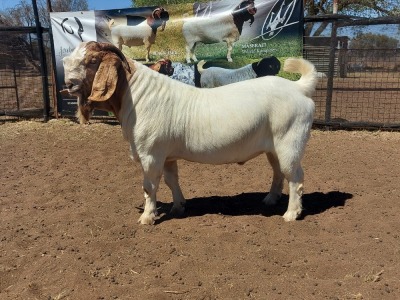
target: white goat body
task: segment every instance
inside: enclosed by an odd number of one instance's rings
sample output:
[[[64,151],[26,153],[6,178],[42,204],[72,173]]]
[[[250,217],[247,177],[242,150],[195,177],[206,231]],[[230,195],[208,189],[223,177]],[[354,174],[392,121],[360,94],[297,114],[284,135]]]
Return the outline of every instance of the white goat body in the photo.
[[[289,206],[283,218],[287,221],[295,220],[302,212],[301,199],[303,188],[303,173],[300,163],[308,138],[313,119],[314,105],[313,101],[305,95],[309,95],[314,91],[317,77],[314,66],[306,60],[298,59],[286,59],[285,70],[303,73],[301,79],[294,82],[276,76],[267,76],[212,89],[200,89],[189,86],[160,74],[135,61],[129,61],[129,67],[114,62],[122,57],[122,53],[112,60],[117,70],[111,72],[112,68],[104,58],[99,66],[87,64],[84,72],[76,66],[78,60],[82,66],[92,56],[106,52],[101,44],[90,44],[84,43],[64,60],[66,84],[70,92],[82,98],[79,109],[87,105],[112,110],[120,121],[124,137],[129,141],[134,159],[140,162],[144,176],[143,187],[145,194],[145,209],[138,221],[143,224],[153,224],[156,216],[156,193],[162,173],[173,195],[173,213],[183,213],[185,200],[178,182],[177,159],[184,159],[189,161],[212,164],[243,163],[265,152],[274,172],[273,180],[270,192],[263,201],[267,204],[274,204],[281,195],[284,177],[289,181]],[[108,64],[106,79],[102,78],[102,64]],[[92,91],[85,90],[84,80],[92,83]],[[93,72],[95,67],[99,69],[94,77]],[[96,95],[100,90],[101,96]]]
[[[123,101],[120,117],[125,138],[129,140],[135,157],[141,157],[142,148],[146,143],[144,155],[148,155],[149,148],[155,148],[157,152],[163,152],[161,160],[168,160],[184,159],[190,161],[211,164],[221,164],[245,162],[264,152],[272,152],[276,146],[274,136],[287,135],[288,126],[297,130],[308,130],[311,125],[314,106],[313,101],[301,94],[303,86],[279,77],[272,79],[259,78],[213,89],[197,89],[173,80],[163,80],[136,62],[135,67],[136,71],[130,83],[130,92],[133,96],[131,101]],[[133,111],[136,116],[134,127],[123,125],[130,123]],[[297,91],[295,98],[292,91]],[[279,85],[286,87],[278,89]],[[305,118],[308,123],[303,124]]]
[[[239,40],[240,34],[234,23],[231,15],[225,15],[225,16],[201,18],[195,18],[187,20],[183,25],[182,30],[183,35],[186,41],[186,59],[187,63],[191,63],[191,57],[196,63],[197,59],[194,50],[197,42],[201,42],[205,44],[209,44],[222,42],[226,42],[228,48],[227,59],[232,62],[231,54],[233,47],[233,43]]]
[[[247,0],[241,2],[232,13],[226,14],[215,15],[208,17],[196,17],[188,19],[183,23],[182,32],[186,42],[186,60],[189,64],[192,58],[194,62],[197,62],[197,58],[194,52],[197,43],[201,42],[205,44],[209,44],[222,42],[226,42],[228,47],[227,56],[228,61],[232,62],[231,54],[233,49],[233,45],[239,38],[241,34],[243,23],[249,19],[251,23],[255,20],[253,16],[257,11],[252,0]]]
[[[155,43],[157,30],[158,27],[161,27],[161,31],[163,31],[165,27],[166,22],[169,18],[168,12],[167,12],[162,8],[158,8],[153,12],[152,16],[147,17],[145,20],[137,25],[117,25],[113,26],[113,20],[110,20],[108,23],[111,33],[112,43],[122,51],[122,45],[125,45],[129,47],[136,46],[140,46],[144,45],[146,49],[146,62],[150,61],[150,51],[151,45]]]
[[[117,25],[112,27],[111,32],[111,36],[114,44],[118,46],[121,50],[121,46],[124,45],[131,47],[134,46],[139,46],[144,45],[148,43],[153,44],[155,41],[156,35],[148,24],[146,20],[134,26],[126,25]]]

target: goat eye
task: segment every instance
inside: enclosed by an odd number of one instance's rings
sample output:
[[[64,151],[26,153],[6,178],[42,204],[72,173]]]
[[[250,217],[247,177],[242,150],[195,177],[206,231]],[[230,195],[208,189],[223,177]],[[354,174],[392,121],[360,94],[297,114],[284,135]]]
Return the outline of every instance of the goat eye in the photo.
[[[90,63],[92,64],[96,64],[97,63],[97,59],[95,58],[91,58]]]

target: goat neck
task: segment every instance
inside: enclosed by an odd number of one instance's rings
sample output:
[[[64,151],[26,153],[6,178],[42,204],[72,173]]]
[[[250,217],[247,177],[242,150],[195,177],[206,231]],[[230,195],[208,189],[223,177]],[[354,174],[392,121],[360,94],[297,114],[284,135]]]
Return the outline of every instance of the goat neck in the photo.
[[[253,24],[254,20],[254,16],[257,11],[253,0],[247,0],[249,1],[244,1],[239,4],[233,11],[232,14],[234,22],[240,34],[242,33],[243,26],[244,22],[250,20],[250,26]]]
[[[153,12],[151,16],[147,18],[147,23],[152,29],[152,31],[155,35],[156,33],[158,28],[161,27],[160,31],[164,31],[166,24],[166,23],[169,19],[169,13],[162,8],[156,8]]]

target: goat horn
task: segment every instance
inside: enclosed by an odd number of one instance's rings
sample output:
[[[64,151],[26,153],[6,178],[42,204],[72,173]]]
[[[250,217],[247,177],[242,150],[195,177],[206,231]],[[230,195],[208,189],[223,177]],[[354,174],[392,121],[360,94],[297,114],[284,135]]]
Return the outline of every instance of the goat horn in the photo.
[[[121,59],[129,73],[131,73],[131,72],[128,61],[127,60],[125,56],[120,49],[109,43],[99,43],[102,51],[110,51],[118,55],[119,58]]]
[[[153,11],[152,15],[154,19],[155,18],[157,17],[159,20],[161,13],[162,12],[165,10],[162,8],[157,8]]]

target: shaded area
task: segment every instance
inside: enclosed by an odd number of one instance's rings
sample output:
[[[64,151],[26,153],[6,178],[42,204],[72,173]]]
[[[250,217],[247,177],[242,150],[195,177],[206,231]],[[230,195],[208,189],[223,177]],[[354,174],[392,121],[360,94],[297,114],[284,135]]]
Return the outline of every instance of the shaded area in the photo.
[[[286,212],[288,204],[288,196],[284,194],[275,206],[266,206],[262,201],[267,194],[258,192],[252,193],[244,193],[233,196],[216,196],[187,199],[184,215],[178,217],[183,218],[197,216],[202,216],[208,214],[219,214],[232,216],[251,215],[262,215],[267,216],[282,215]],[[345,206],[347,200],[351,199],[353,195],[349,193],[337,191],[333,191],[326,193],[316,192],[303,195],[303,212],[300,219],[304,219],[306,216],[319,214],[334,207],[341,207]],[[158,202],[157,205],[159,213],[161,217],[156,221],[159,223],[178,216],[170,216],[169,212],[172,207],[172,203],[168,203]]]

